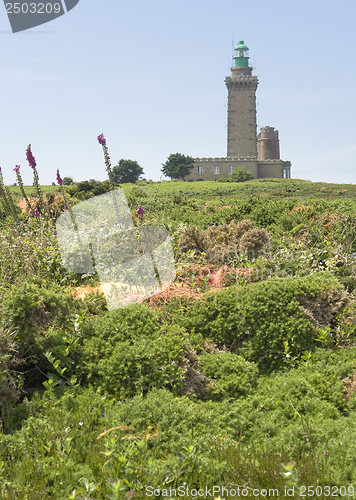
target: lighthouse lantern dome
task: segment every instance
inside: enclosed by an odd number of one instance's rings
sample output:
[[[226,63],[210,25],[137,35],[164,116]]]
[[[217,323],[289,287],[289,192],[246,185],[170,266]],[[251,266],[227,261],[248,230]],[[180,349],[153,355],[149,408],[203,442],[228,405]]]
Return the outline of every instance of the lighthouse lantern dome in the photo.
[[[239,43],[235,48],[235,56],[233,57],[234,61],[234,67],[248,67],[249,65],[249,58],[248,53],[249,49],[244,43],[244,41],[239,41]]]

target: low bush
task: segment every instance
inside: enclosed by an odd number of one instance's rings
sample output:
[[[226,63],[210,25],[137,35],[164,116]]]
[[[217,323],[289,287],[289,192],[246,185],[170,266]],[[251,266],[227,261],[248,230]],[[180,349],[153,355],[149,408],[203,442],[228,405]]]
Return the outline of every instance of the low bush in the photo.
[[[231,259],[238,257],[240,253],[246,253],[251,258],[255,258],[267,247],[269,240],[269,236],[265,229],[259,228],[254,228],[252,222],[247,219],[236,223],[233,221],[229,224],[223,224],[216,226],[211,226],[205,230],[192,226],[184,228],[181,233],[178,247],[181,252],[185,252],[192,250],[205,254],[207,261],[220,264],[226,263]]]
[[[219,353],[208,353],[200,356],[201,365],[201,369],[205,376],[212,380],[206,390],[205,397],[214,401],[228,400],[237,399],[250,393],[256,388],[258,377],[258,369],[255,363],[248,362],[241,356],[228,352],[223,352]]]
[[[135,304],[125,308],[116,310],[99,317],[88,320],[82,327],[83,342],[80,354],[76,357],[77,371],[81,381],[85,383],[94,383],[100,386],[107,392],[121,398],[130,397],[138,393],[145,394],[153,387],[166,388],[176,393],[181,392],[185,384],[185,356],[190,346],[184,329],[174,325],[170,326],[163,325],[160,312],[149,309],[145,304]]]
[[[90,179],[89,181],[87,180],[73,183],[66,187],[66,191],[68,192],[70,196],[74,196],[80,200],[85,200],[91,197],[106,193],[112,190],[111,184],[109,180],[101,181]]]
[[[306,350],[313,349],[316,344],[315,316],[322,305],[323,311],[332,305],[331,314],[317,317],[324,324],[332,321],[333,316],[345,305],[346,297],[343,289],[334,276],[327,272],[319,272],[302,278],[281,279],[277,278],[243,287],[239,294],[239,305],[241,312],[241,327],[249,347],[253,352],[251,360],[256,362],[261,370],[270,372],[283,366],[284,356],[283,347],[285,341],[291,345],[291,356],[299,356]]]
[[[85,316],[98,315],[106,309],[106,305],[101,297],[90,296],[82,301],[76,300],[60,286],[43,282],[25,283],[11,287],[1,305],[2,319],[3,323],[0,329],[3,337],[0,346],[1,369],[5,374],[0,385],[0,391],[10,395],[14,393],[18,397],[31,396],[35,390],[42,389],[46,376],[53,368],[44,355],[47,351],[55,354],[56,358],[66,366],[66,375],[73,375],[76,368],[76,361],[80,351],[81,333],[77,328]]]
[[[229,176],[229,180],[232,182],[243,182],[248,181],[254,179],[254,177],[252,173],[244,168],[245,167],[235,167],[233,171]]]
[[[233,350],[238,350],[251,361],[256,362],[260,370],[269,372],[283,367],[286,357],[285,347],[287,342],[290,357],[298,358],[307,350],[313,349],[317,344],[317,328],[323,325],[329,325],[346,304],[346,293],[336,279],[329,272],[319,272],[308,276],[286,279],[274,278],[264,282],[254,283],[247,286],[232,287],[218,291],[209,291],[192,304],[182,299],[174,299],[166,307],[166,314],[170,315],[174,312],[175,322],[179,322],[188,332],[194,332],[221,345],[229,345]]]
[[[39,281],[38,283],[34,283],[25,282],[11,287],[6,296],[1,306],[3,314],[3,321],[5,325],[17,329],[17,338],[23,341],[33,339],[34,335],[54,324],[61,325],[65,324],[71,310],[76,310],[76,303],[71,294],[63,293],[63,288],[57,285]]]
[[[99,348],[101,342],[109,342],[110,349],[119,342],[131,342],[143,337],[149,337],[156,333],[162,325],[161,318],[162,313],[159,311],[155,311],[149,308],[145,304],[140,303],[134,304],[127,307],[109,311],[96,317],[90,318],[83,324],[82,329],[83,334],[87,341],[96,342]]]
[[[132,342],[119,342],[112,349],[112,353],[103,357],[98,356],[94,349],[88,352],[85,344],[83,356],[90,355],[90,360],[87,372],[89,376],[88,380],[103,388],[105,392],[120,399],[125,399],[140,393],[144,395],[154,388],[165,388],[174,393],[180,393],[184,385],[184,358],[189,345],[183,331],[173,326],[157,333],[149,338],[143,337],[136,339]],[[82,367],[78,366],[79,373]],[[98,374],[95,379],[96,369]]]

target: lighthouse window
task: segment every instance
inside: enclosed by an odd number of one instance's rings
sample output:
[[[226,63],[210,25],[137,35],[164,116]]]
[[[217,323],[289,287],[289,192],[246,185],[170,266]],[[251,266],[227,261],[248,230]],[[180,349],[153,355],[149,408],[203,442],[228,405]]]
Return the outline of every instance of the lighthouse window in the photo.
[[[229,167],[229,173],[232,173],[234,169],[234,167],[235,166],[231,165]]]
[[[198,174],[202,174],[203,172],[203,167],[202,166],[198,166],[197,168],[197,172]]]
[[[219,166],[214,166],[214,174],[219,174]]]

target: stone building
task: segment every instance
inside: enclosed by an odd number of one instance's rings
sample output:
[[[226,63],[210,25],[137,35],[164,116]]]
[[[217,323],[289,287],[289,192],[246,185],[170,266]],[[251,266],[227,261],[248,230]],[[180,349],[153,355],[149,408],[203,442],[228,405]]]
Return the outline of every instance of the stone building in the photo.
[[[214,158],[195,158],[194,166],[190,173],[185,179],[186,181],[215,180],[226,177],[237,167],[243,167],[252,172],[255,178],[290,178],[291,162],[280,160],[278,131],[271,127],[262,127],[257,137],[256,108],[256,91],[258,84],[257,76],[252,75],[252,68],[249,64],[248,47],[241,40],[235,49],[234,61],[230,76],[226,77],[225,83],[228,91],[227,142],[227,156]]]

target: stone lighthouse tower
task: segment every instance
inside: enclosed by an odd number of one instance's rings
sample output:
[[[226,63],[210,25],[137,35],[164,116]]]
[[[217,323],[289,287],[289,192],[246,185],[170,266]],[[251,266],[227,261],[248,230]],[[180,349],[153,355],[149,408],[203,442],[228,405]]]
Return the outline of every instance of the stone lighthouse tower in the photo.
[[[256,103],[256,97],[255,95],[258,83],[257,77],[252,75],[252,67],[249,66],[248,47],[244,44],[243,40],[236,46],[233,66],[231,69],[231,77],[226,77],[225,81],[228,91],[228,117],[227,128],[228,132],[227,143],[227,157],[252,157],[257,158]]]
[[[258,84],[257,76],[252,76],[252,68],[249,64],[248,47],[241,40],[236,47],[231,70],[231,76],[226,77],[225,82],[228,92],[227,146],[227,157],[202,157],[194,159],[194,167],[184,180],[191,181],[217,181],[221,179],[228,179],[235,168],[243,168],[251,172],[255,179],[268,178],[291,178],[291,162],[280,160],[279,141],[279,133],[272,127],[262,127],[260,133],[257,138],[256,107],[256,91]]]

